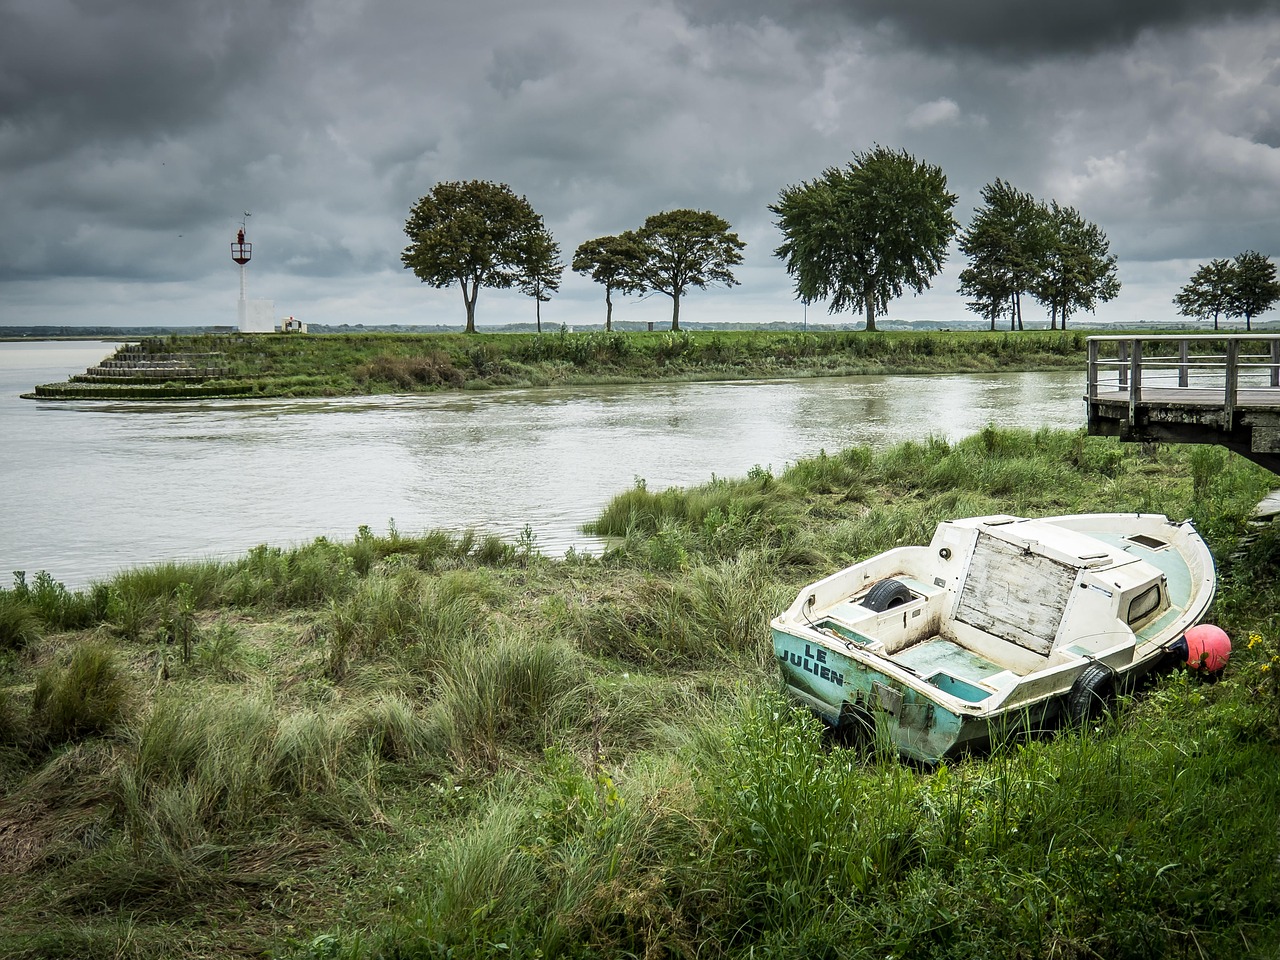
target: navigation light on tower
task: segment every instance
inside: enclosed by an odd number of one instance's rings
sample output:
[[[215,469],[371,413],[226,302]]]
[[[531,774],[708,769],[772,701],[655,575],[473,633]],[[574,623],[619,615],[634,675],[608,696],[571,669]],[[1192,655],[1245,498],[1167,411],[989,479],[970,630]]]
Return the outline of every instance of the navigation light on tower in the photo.
[[[231,248],[232,260],[240,266],[240,294],[237,306],[237,327],[241,333],[274,333],[274,302],[269,300],[247,301],[247,277],[246,267],[252,256],[252,244],[246,240],[247,219],[251,214],[246,211]]]

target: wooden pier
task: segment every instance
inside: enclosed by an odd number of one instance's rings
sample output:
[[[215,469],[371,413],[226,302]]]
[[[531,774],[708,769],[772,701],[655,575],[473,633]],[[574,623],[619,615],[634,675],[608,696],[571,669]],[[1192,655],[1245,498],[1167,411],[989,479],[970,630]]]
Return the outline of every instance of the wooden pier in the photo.
[[[1087,376],[1088,432],[1092,435],[1117,436],[1124,440],[1221,444],[1280,475],[1280,334],[1221,334],[1185,336],[1088,337],[1088,372]]]

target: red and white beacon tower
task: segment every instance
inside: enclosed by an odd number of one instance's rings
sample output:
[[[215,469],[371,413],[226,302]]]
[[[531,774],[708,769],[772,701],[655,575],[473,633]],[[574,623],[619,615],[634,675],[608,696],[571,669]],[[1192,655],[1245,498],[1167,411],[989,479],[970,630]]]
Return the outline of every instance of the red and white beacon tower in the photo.
[[[246,240],[246,226],[250,213],[246,211],[235,240],[231,245],[232,260],[239,265],[240,271],[239,298],[237,308],[237,327],[240,332],[273,332],[275,328],[273,316],[274,312],[274,302],[267,300],[247,301],[247,284],[246,267],[252,256],[252,244]]]

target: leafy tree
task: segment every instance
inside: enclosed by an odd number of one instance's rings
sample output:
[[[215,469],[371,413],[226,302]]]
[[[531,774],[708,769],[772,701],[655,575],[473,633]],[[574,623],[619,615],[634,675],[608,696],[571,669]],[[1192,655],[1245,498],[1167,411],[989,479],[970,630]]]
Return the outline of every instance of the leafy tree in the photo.
[[[541,333],[540,310],[541,303],[551,300],[551,294],[559,290],[564,265],[560,257],[560,248],[547,229],[541,225],[525,238],[522,245],[520,289],[525,295],[535,298],[536,330]]]
[[[1280,298],[1280,285],[1277,281],[1275,264],[1266,256],[1255,251],[1247,251],[1237,255],[1234,261],[1234,275],[1229,294],[1227,315],[1233,317],[1244,316],[1247,330],[1251,330],[1252,317],[1270,310]]]
[[[830,314],[848,309],[864,311],[867,331],[876,330],[875,318],[908,287],[921,294],[941,268],[957,224],[951,213],[957,197],[947,191],[947,180],[940,167],[921,162],[903,151],[893,151],[878,145],[868,152],[856,153],[845,168],[828,168],[819,178],[782,189],[778,202],[769,206],[785,239],[775,252],[795,279],[796,297],[807,302],[828,298]]]
[[[1219,317],[1225,315],[1231,316],[1232,303],[1231,299],[1235,281],[1235,266],[1227,259],[1214,259],[1210,263],[1201,265],[1182,289],[1173,299],[1180,315],[1202,320],[1212,318],[1214,329],[1219,329]]]
[[[604,286],[606,305],[606,330],[612,331],[612,295],[614,291],[624,294],[639,293],[645,289],[643,282],[638,278],[646,261],[646,252],[635,232],[627,231],[620,235],[600,237],[581,243],[575,252],[571,268],[576,272],[589,276],[591,280]]]
[[[678,209],[649,216],[636,235],[644,257],[636,278],[643,286],[671,297],[673,302],[672,330],[679,331],[680,300],[689,287],[704,288],[715,283],[729,287],[739,284],[730,268],[741,263],[744,244],[731,230],[728,222],[711,212],[686,209]]]
[[[1106,302],[1116,297],[1120,289],[1116,268],[1116,256],[1110,252],[1106,234],[1096,225],[1086,220],[1073,207],[1062,207],[1054,200],[1049,206],[1042,208],[1048,243],[1033,293],[1036,299],[1050,309],[1051,329],[1056,329],[1059,316],[1065,331],[1069,315],[1082,309],[1093,313],[1098,302]]]
[[[509,288],[526,279],[529,239],[545,232],[542,220],[524,197],[518,196],[506,185],[474,180],[438,183],[412,207],[404,229],[410,240],[401,257],[404,267],[411,270],[424,282],[441,289],[456,282],[461,286],[466,312],[466,332],[475,333],[475,307],[480,287]]]
[[[960,292],[972,298],[967,305],[989,320],[994,331],[996,319],[1007,314],[1010,318],[1010,329],[1023,329],[1021,297],[1033,291],[1039,281],[1051,244],[1051,229],[1046,209],[1030,195],[997,178],[982,189],[983,206],[977,210],[969,226],[961,235],[959,247],[970,259],[970,265],[960,273]]]

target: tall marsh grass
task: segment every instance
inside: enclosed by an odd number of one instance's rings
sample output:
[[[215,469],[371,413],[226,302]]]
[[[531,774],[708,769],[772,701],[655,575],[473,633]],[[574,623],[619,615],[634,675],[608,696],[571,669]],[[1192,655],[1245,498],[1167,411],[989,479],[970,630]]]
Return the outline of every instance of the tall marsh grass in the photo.
[[[356,581],[348,595],[339,600],[331,600],[324,621],[328,644],[328,664],[330,675],[340,679],[354,660],[387,659],[409,665],[430,677],[441,660],[451,655],[460,655],[463,647],[493,630],[495,616],[489,604],[503,596],[500,588],[481,571],[452,570],[435,577],[424,577],[411,569],[399,569],[388,575]]]
[[[990,426],[954,444],[938,438],[903,443],[881,451],[855,447],[833,454],[824,452],[787,466],[775,480],[761,470],[745,481],[714,480],[697,488],[650,491],[642,482],[611,500],[590,530],[623,539],[615,552],[663,572],[682,572],[711,557],[727,557],[745,548],[765,549],[781,565],[813,568],[845,563],[906,543],[926,542],[939,520],[1001,512],[1037,516],[1066,512],[1162,512],[1180,519],[1193,510],[1200,529],[1221,539],[1239,535],[1238,521],[1269,488],[1267,475],[1236,456],[1212,476],[1213,497],[1193,498],[1190,459],[1202,456],[1182,448],[1124,445],[1075,432],[1006,430]],[[720,544],[715,537],[722,526],[733,533]],[[1202,489],[1211,481],[1201,466],[1198,483]]]
[[[423,713],[401,698],[391,696],[356,702],[340,710],[286,709],[265,695],[243,696],[221,693],[194,700],[177,692],[160,698],[131,738],[127,759],[117,767],[113,790],[116,814],[135,846],[158,843],[179,851],[207,844],[239,843],[260,833],[264,825],[285,818],[313,816],[345,822],[367,818],[372,811],[380,770],[388,763],[421,763],[440,751],[440,739]]]
[[[780,701],[767,698],[748,707],[715,766],[705,766],[704,788],[733,846],[732,868],[713,870],[734,894],[739,936],[806,943],[807,951],[876,944],[899,955],[949,957],[978,950],[1004,956],[1012,944],[1037,957],[1067,950],[1107,956],[1178,956],[1188,929],[1209,918],[1210,927],[1262,923],[1277,888],[1270,867],[1280,843],[1255,799],[1280,787],[1280,774],[1260,759],[1273,748],[1241,743],[1149,706],[1100,731],[1078,731],[998,751],[987,762],[962,764],[922,776],[897,762],[865,765],[843,749],[823,749],[816,723]],[[1164,689],[1161,699],[1181,704],[1199,695],[1182,678]],[[813,903],[820,897],[829,905],[817,930]],[[1203,870],[1219,878],[1206,888]]]
[[[462,766],[496,767],[506,750],[538,750],[582,724],[587,713],[587,687],[584,666],[567,648],[511,633],[448,659],[442,666],[440,695],[429,711],[454,759]]]
[[[690,855],[704,853],[695,795],[682,787],[685,771],[668,767],[647,769],[630,785],[617,784],[600,767],[593,771],[562,751],[550,750],[533,776],[535,787],[521,798],[501,793],[486,806],[482,819],[434,851],[429,868],[406,904],[404,922],[383,947],[402,957],[486,957],[497,953],[526,956],[682,954],[696,949],[702,920],[697,896],[688,894],[688,881],[696,881],[696,863]]]
[[[86,643],[75,648],[66,664],[52,664],[42,669],[37,677],[31,701],[30,733],[40,745],[49,748],[88,737],[109,733],[127,721],[135,708],[133,685],[124,668],[111,651],[97,644]]]
[[[566,630],[586,652],[634,663],[707,665],[742,656],[763,663],[766,658],[762,652],[768,641],[768,623],[787,594],[774,580],[769,556],[758,550],[743,550],[733,559],[691,564],[676,577],[656,574],[615,578],[602,593],[574,606],[566,615]]]
[[[0,650],[13,651],[22,649],[37,642],[42,635],[41,618],[30,602],[8,591],[0,592]]]

